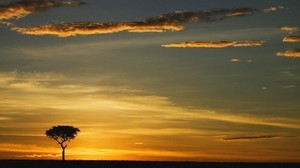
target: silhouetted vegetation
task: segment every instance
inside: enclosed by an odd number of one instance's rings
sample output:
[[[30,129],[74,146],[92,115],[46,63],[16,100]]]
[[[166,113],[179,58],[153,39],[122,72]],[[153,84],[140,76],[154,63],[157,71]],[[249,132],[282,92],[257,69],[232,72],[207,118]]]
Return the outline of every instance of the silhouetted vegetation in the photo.
[[[62,150],[62,160],[65,160],[65,149],[67,146],[67,142],[75,138],[80,131],[79,129],[72,126],[63,126],[57,125],[59,126],[54,126],[45,132],[46,136],[47,136],[52,139],[53,139],[61,146]]]

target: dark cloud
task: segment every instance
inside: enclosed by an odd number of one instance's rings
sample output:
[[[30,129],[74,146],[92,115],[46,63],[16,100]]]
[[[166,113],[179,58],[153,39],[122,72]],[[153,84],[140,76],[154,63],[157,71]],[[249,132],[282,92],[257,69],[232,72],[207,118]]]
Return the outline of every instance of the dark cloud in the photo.
[[[44,0],[36,1],[30,0],[26,0],[28,1],[22,0],[24,1],[20,1],[11,3],[4,5],[0,5],[0,21],[5,21],[13,19],[19,19],[24,17],[35,12],[46,10],[46,9],[54,7],[69,6],[75,6],[79,5],[84,4],[84,2],[72,1],[62,1]]]
[[[171,13],[165,14],[157,17],[153,17],[145,20],[145,22],[150,23],[174,23],[195,22],[208,22],[222,20],[227,18],[234,17],[245,16],[254,14],[257,10],[252,8],[235,8],[233,9],[222,9],[202,10],[197,12],[187,11],[178,11]]]
[[[296,136],[282,136],[266,135],[259,135],[257,136],[244,136],[232,137],[222,138],[222,140],[227,141],[247,141],[254,140],[269,139],[285,138],[292,138]]]
[[[76,22],[66,23],[48,24],[39,26],[27,27],[14,27],[11,29],[22,34],[33,35],[54,35],[60,37],[66,37],[80,35],[102,34],[115,33],[124,31],[133,32],[155,32],[176,31],[180,31],[184,29],[185,26],[179,25],[188,22],[209,22],[221,20],[228,18],[244,16],[251,15],[258,10],[250,8],[237,8],[233,9],[224,9],[204,10],[196,12],[188,11],[179,11],[162,15],[161,16],[148,18],[143,21],[133,22],[106,23],[96,22]]]

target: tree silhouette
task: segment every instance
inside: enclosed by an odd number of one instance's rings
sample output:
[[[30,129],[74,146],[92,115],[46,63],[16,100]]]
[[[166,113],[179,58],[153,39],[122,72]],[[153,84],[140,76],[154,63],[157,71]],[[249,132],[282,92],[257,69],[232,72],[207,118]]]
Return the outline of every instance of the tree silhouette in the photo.
[[[47,136],[52,139],[53,139],[61,146],[62,150],[62,159],[64,162],[65,158],[65,148],[67,147],[67,143],[71,140],[75,138],[80,131],[78,128],[71,126],[65,126],[57,125],[59,126],[54,126],[45,132],[46,136]]]

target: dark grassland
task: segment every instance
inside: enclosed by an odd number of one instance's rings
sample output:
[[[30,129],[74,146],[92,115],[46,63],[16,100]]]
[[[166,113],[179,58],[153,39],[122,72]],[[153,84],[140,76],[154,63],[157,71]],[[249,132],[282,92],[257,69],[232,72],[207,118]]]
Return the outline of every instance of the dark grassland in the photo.
[[[80,161],[76,160],[70,161],[65,161],[43,160],[0,160],[0,167],[3,168],[300,168],[300,163],[237,163],[205,162],[169,162],[147,161]]]

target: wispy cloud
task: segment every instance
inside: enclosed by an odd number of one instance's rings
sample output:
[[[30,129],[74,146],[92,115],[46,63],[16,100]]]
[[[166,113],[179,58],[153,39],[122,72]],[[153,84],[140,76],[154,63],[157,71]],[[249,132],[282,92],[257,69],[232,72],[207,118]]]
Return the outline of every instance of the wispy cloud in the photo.
[[[124,87],[108,86],[100,86],[99,83],[95,84],[85,84],[70,78],[65,77],[61,75],[52,73],[33,73],[11,72],[9,73],[0,73],[0,87],[6,91],[1,91],[0,97],[3,101],[0,102],[0,111],[8,108],[11,110],[26,110],[35,111],[35,109],[45,109],[66,111],[71,110],[80,112],[85,111],[93,114],[94,111],[98,112],[115,111],[109,116],[113,116],[109,122],[113,120],[118,120],[134,122],[142,122],[146,125],[148,124],[152,125],[153,120],[149,121],[149,117],[154,118],[158,121],[164,122],[181,119],[192,120],[190,119],[207,120],[211,120],[223,122],[229,122],[243,124],[264,125],[269,126],[300,129],[299,121],[291,121],[290,119],[274,120],[272,118],[264,119],[253,116],[243,116],[220,113],[204,109],[192,109],[181,107],[176,105],[167,97],[151,94],[146,91],[136,90]],[[65,120],[68,114],[61,113],[60,115],[64,115],[63,119]],[[96,122],[92,119],[89,119],[88,122]],[[57,97],[63,97],[63,99],[57,99]],[[71,118],[76,119],[76,115]]]
[[[289,49],[288,49],[282,52],[277,52],[276,54],[277,56],[290,57],[299,57],[300,59],[300,49],[296,48],[291,48]]]
[[[0,117],[0,121],[7,121],[13,119],[10,117]]]
[[[180,31],[185,29],[181,24],[189,22],[211,22],[221,20],[228,18],[252,15],[257,10],[250,8],[235,8],[233,9],[222,9],[204,10],[195,12],[189,11],[178,11],[170,13],[155,17],[148,18],[143,21],[127,22],[112,23],[90,22],[76,22],[64,23],[48,24],[39,26],[27,27],[14,27],[11,29],[22,34],[33,35],[54,35],[60,37],[66,37],[80,35],[105,34],[123,32],[123,31],[139,33],[143,32],[155,32],[176,31]]]
[[[28,0],[27,1],[23,0],[21,1],[10,3],[6,5],[0,5],[0,21],[5,21],[13,19],[19,19],[31,14],[35,12],[46,10],[46,9],[54,7],[69,6],[75,6],[79,5],[84,4],[83,2],[73,1],[62,1],[44,0],[40,1]]]
[[[300,30],[300,28],[298,27],[285,26],[281,26],[283,27],[280,27],[280,30],[292,32],[295,31]]]
[[[285,85],[287,86],[283,86],[282,88],[287,89],[294,88],[296,86],[294,85]]]
[[[257,140],[270,139],[285,138],[291,138],[295,136],[286,136],[270,135],[257,135],[255,136],[242,136],[232,137],[228,137],[222,138],[222,140],[227,141],[253,141]]]
[[[285,42],[300,42],[300,36],[299,36],[293,35],[295,36],[288,36],[284,37],[282,41]]]
[[[209,42],[201,41],[186,41],[188,42],[173,43],[160,45],[163,47],[170,48],[217,48],[234,47],[251,47],[260,46],[265,42],[263,41],[207,41]]]
[[[25,154],[23,155],[18,155],[15,157],[20,158],[58,158],[61,156],[57,154]]]
[[[271,7],[264,9],[263,12],[267,13],[274,12],[279,10],[288,9],[286,7],[282,6],[271,6]]]

